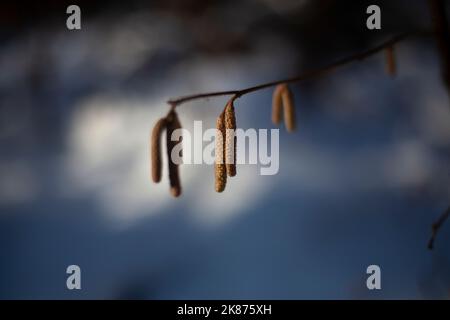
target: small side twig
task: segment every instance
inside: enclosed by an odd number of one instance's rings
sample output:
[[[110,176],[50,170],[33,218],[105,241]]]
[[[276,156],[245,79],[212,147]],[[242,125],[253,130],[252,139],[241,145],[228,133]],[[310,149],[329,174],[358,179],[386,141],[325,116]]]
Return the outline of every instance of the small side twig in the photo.
[[[436,221],[432,226],[432,235],[430,239],[428,244],[428,248],[431,250],[433,249],[435,240],[438,233],[438,232],[447,219],[449,218],[450,214],[450,206]]]

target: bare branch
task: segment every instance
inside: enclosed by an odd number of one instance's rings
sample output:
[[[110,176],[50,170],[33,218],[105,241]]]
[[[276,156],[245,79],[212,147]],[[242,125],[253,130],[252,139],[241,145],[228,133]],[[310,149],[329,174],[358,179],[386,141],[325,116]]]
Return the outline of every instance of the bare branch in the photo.
[[[409,37],[420,34],[425,32],[408,32],[395,36],[375,47],[360,53],[344,58],[324,67],[309,71],[299,76],[276,81],[263,84],[239,90],[222,91],[189,95],[167,101],[174,108],[186,102],[199,99],[220,96],[233,95],[238,98],[246,94],[285,83],[290,83],[299,82],[323,76],[332,72],[336,69],[354,62],[363,60],[400,42]]]
[[[434,246],[435,239],[439,230],[448,218],[449,218],[450,214],[450,206],[436,221],[432,226],[432,235],[429,241],[428,246],[429,249],[432,250]]]

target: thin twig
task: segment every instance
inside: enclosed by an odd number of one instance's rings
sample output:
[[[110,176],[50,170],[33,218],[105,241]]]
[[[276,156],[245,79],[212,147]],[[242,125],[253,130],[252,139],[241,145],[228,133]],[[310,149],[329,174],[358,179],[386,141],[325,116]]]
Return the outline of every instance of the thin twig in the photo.
[[[449,218],[450,214],[450,206],[436,221],[432,226],[432,235],[429,241],[428,246],[429,249],[432,250],[434,246],[434,242],[439,230],[448,218]]]
[[[445,12],[445,5],[443,0],[428,0],[435,36],[440,59],[443,81],[446,87],[448,93],[450,96],[450,32],[448,28],[448,20]]]
[[[234,90],[213,92],[190,95],[169,100],[168,103],[173,109],[180,105],[189,101],[205,98],[230,95],[234,95],[234,100],[244,95],[253,92],[285,83],[291,83],[304,81],[306,80],[320,77],[329,73],[340,67],[344,66],[356,61],[360,61],[369,57],[385,49],[414,35],[422,34],[425,32],[408,32],[395,36],[375,47],[360,53],[344,58],[326,66],[313,70],[307,72],[299,76],[276,81],[263,84],[239,90]]]

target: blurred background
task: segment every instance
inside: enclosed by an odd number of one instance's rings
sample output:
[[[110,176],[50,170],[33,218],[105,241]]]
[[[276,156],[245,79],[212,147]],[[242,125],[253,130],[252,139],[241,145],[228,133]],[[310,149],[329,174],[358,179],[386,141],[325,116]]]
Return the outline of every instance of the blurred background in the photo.
[[[81,30],[70,31],[66,27],[68,1],[3,2],[0,10],[0,299],[271,299],[448,299],[450,295],[450,222],[442,227],[433,252],[426,249],[432,224],[450,203],[450,103],[440,76],[439,62],[434,39],[425,37],[412,38],[396,46],[398,75],[394,80],[386,75],[383,53],[341,69],[325,78],[294,85],[299,130],[291,135],[280,129],[280,172],[274,176],[260,176],[258,165],[238,165],[238,176],[229,180],[225,193],[215,194],[213,167],[206,165],[181,166],[182,195],[178,200],[170,197],[166,170],[161,184],[153,184],[150,178],[148,137],[155,122],[167,112],[167,99],[199,92],[238,89],[295,75],[367,49],[399,33],[417,29],[430,29],[430,17],[426,1],[405,1],[257,0],[234,1],[180,0],[150,1],[76,1],[81,9]],[[244,96],[235,103],[239,128],[274,128],[270,121],[271,89]],[[193,128],[193,120],[202,120],[204,128],[212,127],[227,98],[194,101],[179,108],[179,115],[185,129]],[[366,9],[372,3],[382,7],[382,30],[370,31],[366,29]],[[366,267],[372,264],[380,265],[382,289],[370,291],[366,289]],[[66,267],[72,264],[81,266],[81,290],[66,290]]]

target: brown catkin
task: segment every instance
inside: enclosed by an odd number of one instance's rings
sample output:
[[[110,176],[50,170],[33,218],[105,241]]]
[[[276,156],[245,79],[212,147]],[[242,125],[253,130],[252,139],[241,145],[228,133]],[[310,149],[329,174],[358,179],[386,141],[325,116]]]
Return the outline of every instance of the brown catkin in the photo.
[[[174,130],[178,129],[182,129],[182,126],[177,114],[174,110],[173,112],[173,124]],[[184,150],[180,149],[179,154],[182,159],[183,156],[183,151]],[[180,135],[178,142],[179,143],[181,143],[183,141],[183,137],[181,136]]]
[[[162,168],[161,151],[161,136],[163,132],[166,128],[167,123],[166,118],[162,118],[156,123],[152,131],[151,140],[151,160],[152,178],[155,183],[159,183],[161,179]]]
[[[172,196],[176,197],[180,196],[181,192],[181,185],[179,175],[179,171],[178,164],[174,163],[171,156],[173,148],[180,142],[178,141],[172,141],[171,137],[174,130],[181,128],[180,121],[179,123],[178,117],[175,111],[171,111],[167,117],[167,129],[166,138],[168,158],[169,176],[170,189]]]
[[[283,105],[284,117],[285,124],[287,131],[291,132],[295,130],[296,126],[296,121],[295,110],[293,94],[287,85],[284,85],[284,89],[282,91],[282,101]]]
[[[396,63],[394,46],[390,46],[385,49],[386,67],[386,71],[388,74],[389,75],[393,77],[396,75]]]
[[[282,99],[281,95],[284,88],[284,85],[277,85],[273,93],[272,102],[272,122],[276,125],[277,125],[281,122],[282,114]]]
[[[225,123],[225,117],[223,111],[217,119],[216,124],[215,152],[215,188],[216,192],[223,192],[225,188],[227,179],[226,166],[224,162],[224,151]]]
[[[225,128],[226,132],[225,139],[225,155],[226,169],[228,176],[233,177],[236,175],[236,134],[235,136],[236,128],[236,120],[234,107],[232,102],[229,102],[225,108]]]

